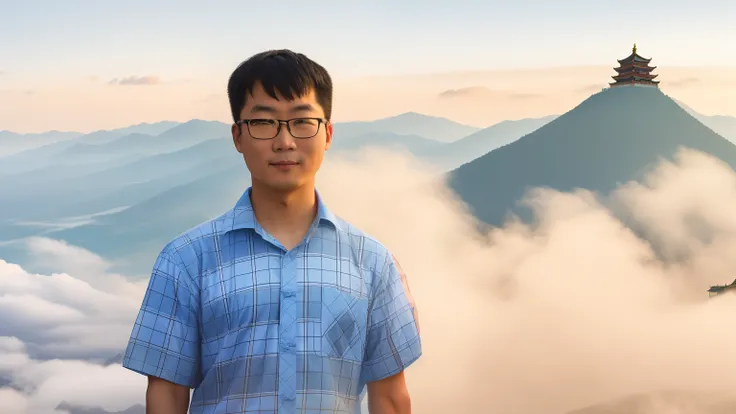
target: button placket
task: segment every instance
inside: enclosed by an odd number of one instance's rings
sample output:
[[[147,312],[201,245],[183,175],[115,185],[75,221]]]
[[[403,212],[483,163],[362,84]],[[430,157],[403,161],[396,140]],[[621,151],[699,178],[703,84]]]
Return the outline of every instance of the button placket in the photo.
[[[296,387],[297,383],[296,376],[296,353],[297,315],[298,305],[296,295],[298,277],[296,263],[292,251],[282,255],[280,320],[279,337],[280,335],[279,393],[285,401],[294,401],[296,396]]]

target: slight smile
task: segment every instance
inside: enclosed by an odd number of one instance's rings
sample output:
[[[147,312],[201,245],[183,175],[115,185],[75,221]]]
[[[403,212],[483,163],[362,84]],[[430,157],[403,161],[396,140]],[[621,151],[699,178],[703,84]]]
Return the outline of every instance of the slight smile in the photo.
[[[269,165],[283,170],[289,169],[298,165],[299,163],[295,161],[275,161],[277,162],[273,162],[269,163]]]

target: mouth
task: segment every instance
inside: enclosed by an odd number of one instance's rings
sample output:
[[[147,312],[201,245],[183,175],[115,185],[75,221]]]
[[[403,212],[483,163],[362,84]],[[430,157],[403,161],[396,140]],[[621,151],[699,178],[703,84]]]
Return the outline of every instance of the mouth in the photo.
[[[290,161],[286,160],[287,161],[279,161],[271,162],[270,165],[277,166],[293,166],[298,165],[298,162],[294,161]]]

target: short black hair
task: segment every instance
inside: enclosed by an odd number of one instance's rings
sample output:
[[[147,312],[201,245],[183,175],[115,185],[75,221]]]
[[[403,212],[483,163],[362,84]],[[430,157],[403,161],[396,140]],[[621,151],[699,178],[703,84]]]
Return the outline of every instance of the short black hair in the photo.
[[[230,76],[227,90],[234,123],[239,120],[240,114],[246,102],[246,94],[251,94],[255,85],[259,82],[270,96],[276,99],[276,91],[289,100],[306,95],[311,90],[315,91],[317,101],[323,109],[327,120],[331,119],[333,87],[331,77],[326,69],[303,54],[294,52],[288,49],[265,51],[254,55],[241,63]]]

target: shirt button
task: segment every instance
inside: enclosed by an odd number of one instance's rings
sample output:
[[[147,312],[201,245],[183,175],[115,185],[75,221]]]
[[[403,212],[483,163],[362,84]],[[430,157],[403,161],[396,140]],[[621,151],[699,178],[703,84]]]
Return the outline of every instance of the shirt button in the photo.
[[[281,347],[282,351],[286,352],[290,351],[294,346],[295,348],[295,344],[293,343],[282,342],[281,345]]]
[[[292,401],[295,400],[295,396],[290,394],[284,396],[284,399],[288,401]]]
[[[293,291],[289,290],[282,290],[284,297],[293,297],[297,294]]]

